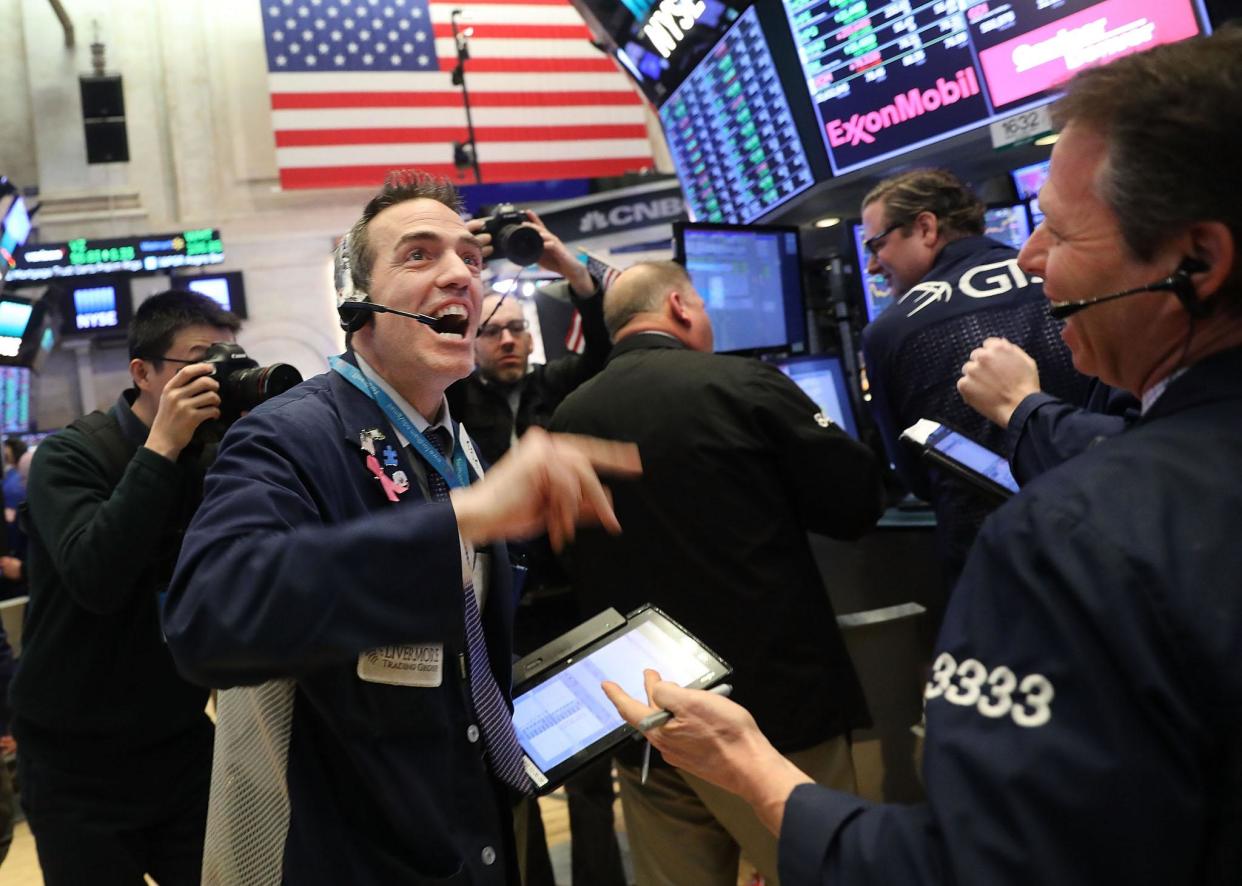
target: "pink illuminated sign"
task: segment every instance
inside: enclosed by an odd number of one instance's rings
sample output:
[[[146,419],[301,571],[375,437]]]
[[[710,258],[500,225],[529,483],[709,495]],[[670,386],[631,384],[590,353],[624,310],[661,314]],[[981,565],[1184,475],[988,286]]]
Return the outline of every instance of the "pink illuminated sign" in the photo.
[[[1149,48],[1154,45],[1173,42],[1193,36],[1200,31],[1191,4],[1166,0],[1107,0],[1097,5],[983,51],[979,55],[992,104],[999,107],[1054,88],[1081,69]]]

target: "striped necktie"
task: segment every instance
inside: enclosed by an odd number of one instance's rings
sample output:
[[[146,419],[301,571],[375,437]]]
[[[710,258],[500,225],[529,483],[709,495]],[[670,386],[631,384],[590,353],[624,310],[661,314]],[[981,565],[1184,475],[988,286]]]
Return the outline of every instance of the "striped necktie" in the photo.
[[[523,765],[524,753],[517,739],[509,710],[490,667],[479,609],[472,579],[467,576],[464,581],[464,603],[470,692],[483,737],[486,754],[496,775],[520,793],[529,793],[532,785]],[[433,501],[447,501],[449,497],[448,484],[435,468],[427,465],[428,487]],[[450,443],[449,431],[441,426],[424,431],[425,436],[444,456],[448,454]]]

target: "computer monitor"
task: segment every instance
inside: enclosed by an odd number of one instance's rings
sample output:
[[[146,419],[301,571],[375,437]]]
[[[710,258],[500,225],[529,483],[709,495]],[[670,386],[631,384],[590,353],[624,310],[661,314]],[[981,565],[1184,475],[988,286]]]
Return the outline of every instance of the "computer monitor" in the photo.
[[[818,117],[825,151],[836,176],[874,164],[1049,103],[1077,70],[1162,44],[1182,40],[1210,30],[1203,0],[1074,0],[1067,2],[808,3],[804,0],[782,0],[806,86]]]
[[[817,177],[803,147],[795,115],[783,89],[776,62],[759,21],[757,6],[747,9],[658,110],[669,152],[684,191],[689,218],[705,222],[748,223],[768,214],[811,186]]]
[[[243,319],[247,317],[243,274],[238,270],[207,275],[174,277],[171,281],[173,288],[197,292],[212,299],[225,309],[230,311]]]
[[[805,314],[798,233],[795,227],[729,225],[680,222],[674,224],[676,259],[686,267],[695,287],[705,301],[712,322],[716,352],[744,352],[783,351],[800,354],[806,350]]]
[[[985,235],[1020,250],[1031,235],[1031,226],[1025,203],[990,208],[985,211]]]
[[[1032,225],[1037,226],[1042,222],[1043,216],[1039,209],[1038,195],[1049,174],[1050,162],[1047,160],[1017,168],[1011,171],[1010,175],[1018,198],[1028,202]]]
[[[814,355],[774,361],[775,365],[796,383],[819,407],[824,414],[854,438],[858,439],[858,429],[849,392],[849,383],[840,358],[833,355]]]
[[[38,354],[45,331],[47,319],[47,306],[44,300],[35,301],[20,295],[6,293],[0,299],[0,366],[17,366],[28,367]]]
[[[868,323],[874,320],[896,301],[895,295],[891,287],[882,275],[866,273],[869,257],[864,245],[865,237],[864,226],[860,223],[852,226],[858,264],[859,277],[861,282]]]
[[[29,431],[31,426],[30,407],[30,383],[31,369],[20,366],[0,366],[0,432],[7,436],[13,434],[23,434]]]
[[[124,334],[127,330],[130,318],[131,299],[129,279],[121,277],[101,277],[87,279],[67,286],[62,332],[66,335]]]
[[[0,280],[5,276],[5,272],[16,266],[16,252],[25,242],[31,230],[31,221],[23,198],[19,194],[11,202],[0,221]]]

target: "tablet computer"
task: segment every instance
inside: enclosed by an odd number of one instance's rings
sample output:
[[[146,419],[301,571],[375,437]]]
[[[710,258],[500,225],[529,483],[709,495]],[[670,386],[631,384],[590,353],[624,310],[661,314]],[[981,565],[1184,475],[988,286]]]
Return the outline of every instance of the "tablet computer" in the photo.
[[[928,419],[922,419],[901,433],[901,438],[921,447],[924,458],[946,469],[979,490],[1003,500],[1017,492],[1019,487],[1010,470],[1008,461],[1005,457],[947,426]]]
[[[657,670],[664,679],[686,687],[708,689],[732,673],[728,664],[659,608],[647,605],[624,617],[610,609],[518,661],[514,667],[514,728],[525,753],[526,769],[539,795],[550,791],[636,733],[617,712],[600,687],[604,680],[614,681],[635,698],[646,699],[643,672],[647,667]]]

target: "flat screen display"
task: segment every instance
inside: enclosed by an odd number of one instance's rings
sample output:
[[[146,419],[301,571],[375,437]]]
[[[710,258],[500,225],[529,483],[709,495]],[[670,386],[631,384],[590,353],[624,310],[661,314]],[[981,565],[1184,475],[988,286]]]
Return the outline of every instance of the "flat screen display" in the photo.
[[[14,359],[18,357],[33,311],[32,303],[22,300],[6,298],[0,300],[0,358]]]
[[[858,439],[858,430],[849,393],[847,377],[839,357],[832,355],[816,355],[779,361],[775,364],[814,401],[825,415],[854,438]]]
[[[171,281],[174,288],[192,291],[209,297],[224,309],[232,312],[243,319],[247,317],[243,274],[239,270],[219,274],[185,277],[176,277]]]
[[[31,230],[31,221],[23,198],[19,195],[15,197],[0,221],[0,278],[3,278],[5,271],[16,266],[16,252],[25,242]]]
[[[130,316],[130,290],[127,279],[112,277],[101,277],[67,286],[62,332],[66,335],[122,332],[127,329]]]
[[[754,0],[698,0],[692,3],[681,0],[579,0],[578,6],[585,9],[599,24],[616,47],[617,60],[634,78],[651,102],[659,106]]]
[[[14,366],[0,366],[0,431],[5,435],[27,433],[30,429],[30,381],[31,371],[28,367]]]
[[[855,0],[783,0],[834,174],[859,168],[1052,100],[1057,89],[1078,70],[1161,44],[1182,40],[1207,30],[1207,18],[1200,0],[1062,0],[1058,2],[993,2],[989,0]]]
[[[948,459],[961,465],[1012,493],[1016,493],[1019,487],[1004,456],[945,426],[942,426],[928,437],[926,445]]]
[[[1051,162],[1046,160],[1037,163],[1017,168],[1010,173],[1018,199],[1027,200],[1037,197],[1040,190],[1048,177]]]
[[[874,320],[896,301],[892,288],[881,274],[867,274],[868,255],[864,246],[865,236],[863,224],[856,224],[852,227],[864,300],[868,323]]]
[[[614,681],[633,697],[645,698],[643,671],[648,667],[657,670],[663,679],[685,687],[708,688],[732,672],[727,664],[657,608],[646,607],[631,615],[623,627],[569,656],[515,688],[513,722],[518,741],[538,771],[537,785],[559,782],[574,768],[634,734],[601,690],[602,681]]]
[[[1031,225],[1025,204],[989,208],[985,212],[985,235],[1020,250],[1031,235]]]
[[[1028,201],[1029,210],[1033,227],[1038,226],[1043,221],[1043,215],[1039,208],[1038,193],[1047,179],[1049,171],[1049,160],[1015,169],[1011,173],[1015,189],[1020,199]]]
[[[72,301],[74,316],[74,323],[76,331],[87,331],[105,328],[119,327],[118,294],[116,285],[103,285],[78,288],[72,292]]]
[[[674,225],[678,260],[684,264],[711,317],[716,352],[788,350],[793,353],[805,352],[805,326],[798,230],[791,227],[717,225],[680,223]]]
[[[688,214],[695,221],[747,223],[774,209],[812,185],[815,178],[755,10],[747,10],[658,111],[667,143],[685,194]]]
[[[0,365],[28,367],[35,360],[46,337],[47,309],[46,298],[35,301],[13,293],[0,299]]]

